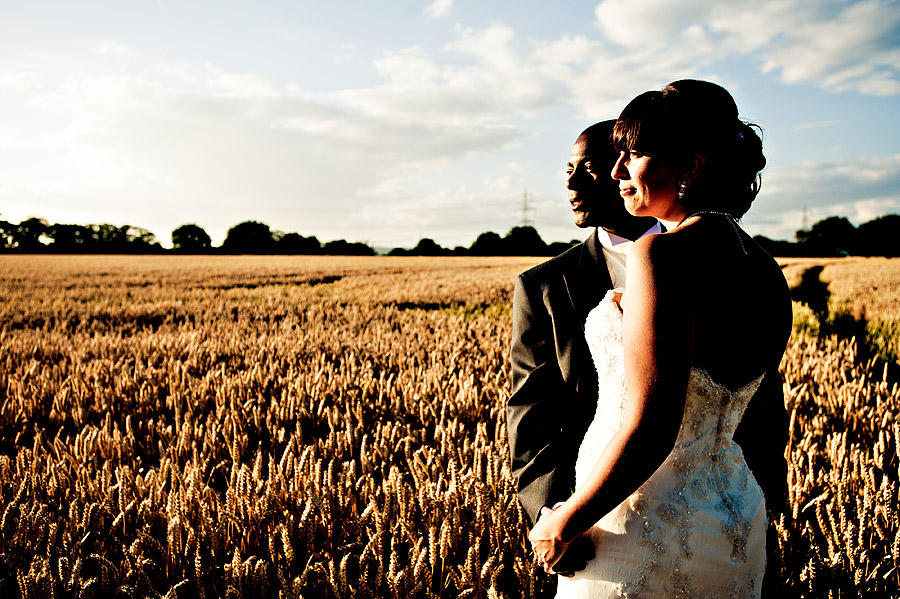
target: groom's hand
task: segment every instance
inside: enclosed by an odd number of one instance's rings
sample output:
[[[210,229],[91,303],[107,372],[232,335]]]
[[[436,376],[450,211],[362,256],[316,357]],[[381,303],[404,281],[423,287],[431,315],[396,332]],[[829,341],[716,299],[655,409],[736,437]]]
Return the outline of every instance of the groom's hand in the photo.
[[[594,557],[594,547],[593,542],[589,537],[583,536],[578,536],[568,546],[565,552],[553,567],[553,571],[557,574],[568,577],[573,576],[575,572],[582,570],[586,567],[587,563]]]

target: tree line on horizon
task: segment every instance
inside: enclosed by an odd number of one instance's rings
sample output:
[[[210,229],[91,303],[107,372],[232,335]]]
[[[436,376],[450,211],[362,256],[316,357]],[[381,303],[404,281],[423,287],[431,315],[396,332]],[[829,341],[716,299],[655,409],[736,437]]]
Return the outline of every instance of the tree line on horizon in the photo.
[[[376,255],[375,249],[362,242],[351,242],[341,239],[321,243],[315,236],[304,237],[294,232],[284,233],[258,221],[244,221],[230,228],[221,246],[213,246],[209,234],[197,224],[184,224],[171,231],[172,249],[163,248],[151,231],[130,225],[93,224],[85,225],[50,223],[44,218],[31,217],[15,224],[0,219],[0,252],[18,253],[179,254],[226,254],[337,255]],[[796,231],[796,241],[773,240],[762,236],[754,237],[771,255],[781,257],[879,256],[900,257],[900,214],[887,214],[855,227],[845,217],[830,217],[817,222],[808,230]],[[492,231],[481,233],[469,247],[444,248],[429,238],[422,238],[414,248],[394,248],[387,253],[392,256],[555,256],[581,241],[545,243],[533,226],[515,226],[504,237]]]
[[[244,221],[230,228],[221,246],[214,246],[208,233],[197,224],[184,224],[171,232],[172,249],[163,248],[153,233],[145,229],[129,225],[94,224],[84,225],[50,223],[45,219],[32,217],[15,224],[0,220],[0,252],[27,253],[198,254],[358,255],[376,255],[376,250],[364,242],[351,242],[341,239],[321,243],[316,236],[305,237],[297,233],[273,230],[266,224],[255,221]],[[443,248],[430,238],[422,238],[413,249],[393,248],[388,254],[394,256],[427,256],[556,255],[580,241],[545,243],[534,227],[513,227],[504,237],[492,231],[480,234],[470,247]]]
[[[900,237],[897,232],[900,228],[900,214],[887,214],[861,224],[857,228],[845,217],[832,216],[816,222],[809,230],[797,230],[795,242],[772,240],[763,236],[755,236],[754,239],[773,256],[782,257],[821,257],[866,256],[900,257]]]

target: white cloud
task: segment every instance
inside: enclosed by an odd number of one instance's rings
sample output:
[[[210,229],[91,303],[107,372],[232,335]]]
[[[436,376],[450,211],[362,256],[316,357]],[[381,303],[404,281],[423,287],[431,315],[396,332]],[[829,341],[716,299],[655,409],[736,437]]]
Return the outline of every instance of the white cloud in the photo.
[[[156,76],[161,75],[181,85],[188,84],[196,84],[199,80],[199,76],[193,65],[185,61],[171,62],[152,64],[147,67],[149,74]]]
[[[207,65],[206,83],[211,89],[231,97],[264,98],[277,98],[281,93],[271,81],[264,77],[258,75],[242,73],[229,73]]]
[[[900,197],[886,197],[859,201],[853,204],[854,211],[854,215],[847,217],[854,222],[859,224],[873,220],[888,213],[896,213],[900,212]]]
[[[803,210],[807,210],[808,226],[821,219],[830,216],[845,216],[857,225],[888,212],[900,211],[900,155],[879,157],[861,157],[846,163],[811,163],[774,167],[764,172],[762,190],[745,221],[754,232],[774,238],[792,238],[794,231],[801,227]]]
[[[483,188],[496,194],[509,194],[513,188],[513,179],[508,175],[504,175],[499,177],[488,177],[483,180]]]
[[[436,0],[426,8],[424,13],[431,18],[438,18],[445,17],[449,15],[453,5],[453,0]]]
[[[603,0],[595,9],[598,27],[606,39],[623,48],[632,56],[616,65],[641,70],[643,65],[652,65],[656,73],[665,72],[664,68],[682,70],[703,67],[732,56],[751,56],[760,60],[762,73],[778,73],[782,81],[789,84],[810,83],[832,91],[851,91],[872,95],[894,95],[900,93],[900,50],[896,47],[900,36],[900,9],[896,1],[866,0],[852,3],[830,0],[812,3],[801,0],[738,0],[734,2],[711,4],[698,0]]]
[[[900,57],[895,46],[900,35],[900,8],[897,3],[870,0],[842,6],[843,10],[836,14],[833,10],[824,10],[803,23],[796,23],[792,29],[783,31],[783,37],[765,50],[766,62],[763,68],[764,72],[779,70],[783,81],[790,83],[818,81],[823,88],[839,91],[851,89],[874,95],[887,95],[900,93]]]
[[[361,59],[360,52],[356,45],[350,42],[346,42],[341,44],[338,50],[331,60],[336,64],[340,64],[355,63]]]
[[[39,89],[42,83],[41,78],[38,74],[29,72],[17,72],[15,73],[7,73],[0,76],[0,90],[17,92],[32,91]]]
[[[426,56],[425,52],[419,47],[411,47],[376,59],[372,62],[375,70],[389,79],[393,85],[410,86],[431,84],[442,77],[442,70],[439,66]]]
[[[661,48],[669,46],[681,35],[688,26],[700,21],[709,8],[708,4],[702,0],[683,0],[674,2],[663,0],[605,0],[596,6],[595,11],[598,26],[608,40],[631,49],[641,49],[649,47]]]
[[[126,61],[132,59],[139,53],[134,49],[120,42],[113,40],[104,40],[95,44],[90,50],[95,54],[110,57]]]
[[[494,24],[483,30],[457,27],[459,38],[446,44],[445,48],[478,58],[481,64],[497,69],[506,69],[520,65],[521,61],[512,45],[515,38],[515,32],[510,28],[501,24]]]
[[[469,127],[476,125],[494,125],[513,114],[527,117],[558,100],[554,92],[555,78],[543,71],[539,61],[528,60],[527,49],[523,50],[511,29],[501,25],[494,25],[483,30],[457,29],[457,39],[445,44],[442,54],[448,58],[442,63],[417,46],[389,53],[372,61],[375,69],[387,79],[383,84],[371,88],[339,91],[331,97],[351,109],[372,117],[405,124],[426,123],[436,126]]]

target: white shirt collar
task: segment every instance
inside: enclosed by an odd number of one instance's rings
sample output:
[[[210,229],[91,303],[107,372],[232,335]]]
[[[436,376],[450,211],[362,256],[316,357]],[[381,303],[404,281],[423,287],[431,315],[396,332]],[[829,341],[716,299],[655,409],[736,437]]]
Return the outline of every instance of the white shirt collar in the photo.
[[[609,232],[601,227],[597,228],[598,239],[603,247],[609,250],[617,252],[626,251],[630,248],[633,241],[615,234]],[[660,221],[656,221],[649,229],[639,236],[639,238],[652,234],[657,234],[662,232]]]

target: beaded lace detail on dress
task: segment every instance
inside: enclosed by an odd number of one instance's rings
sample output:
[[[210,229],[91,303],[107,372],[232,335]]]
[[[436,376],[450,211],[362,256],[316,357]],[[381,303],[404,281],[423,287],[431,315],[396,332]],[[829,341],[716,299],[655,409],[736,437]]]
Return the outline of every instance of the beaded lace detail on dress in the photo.
[[[765,561],[765,512],[762,494],[732,436],[747,405],[763,377],[735,390],[716,383],[706,371],[694,368],[690,374],[682,423],[672,452],[646,483],[590,530],[598,556],[573,578],[560,578],[558,597],[584,598],[591,597],[724,597],[747,598],[758,597]],[[622,290],[610,291],[585,320],[586,339],[598,372],[599,397],[596,414],[585,436],[576,463],[577,485],[585,480],[622,422],[626,397],[621,311],[616,300]]]

